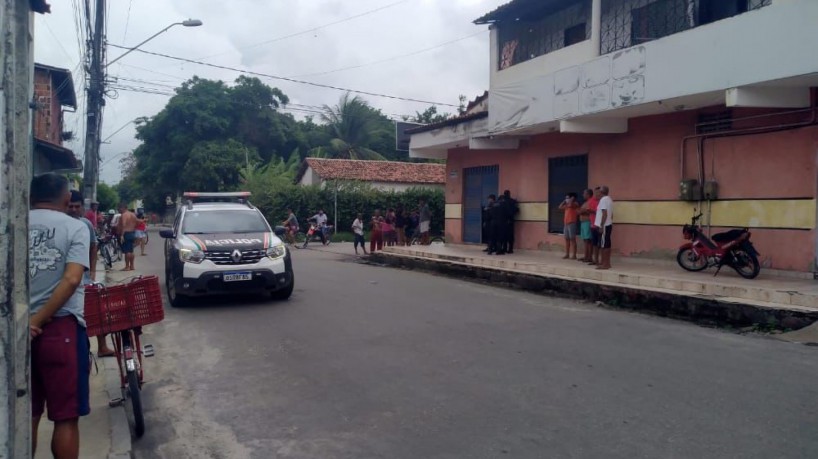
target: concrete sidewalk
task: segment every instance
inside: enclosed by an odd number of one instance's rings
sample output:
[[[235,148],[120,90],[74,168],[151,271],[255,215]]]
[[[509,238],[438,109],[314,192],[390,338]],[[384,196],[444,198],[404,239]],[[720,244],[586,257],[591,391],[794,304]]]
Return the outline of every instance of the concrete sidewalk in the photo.
[[[725,267],[716,278],[713,269],[698,273],[686,272],[671,261],[619,258],[613,260],[613,269],[604,271],[574,260],[564,260],[561,253],[538,251],[518,251],[511,255],[491,256],[484,253],[481,246],[447,245],[432,246],[390,247],[370,258],[389,265],[434,271],[510,285],[529,290],[541,290],[597,300],[637,309],[650,309],[661,314],[685,316],[740,326],[761,325],[779,328],[798,329],[818,320],[818,282],[801,273],[775,273],[765,269],[757,279],[747,280],[740,277],[731,269]],[[327,250],[335,251],[335,243]]]

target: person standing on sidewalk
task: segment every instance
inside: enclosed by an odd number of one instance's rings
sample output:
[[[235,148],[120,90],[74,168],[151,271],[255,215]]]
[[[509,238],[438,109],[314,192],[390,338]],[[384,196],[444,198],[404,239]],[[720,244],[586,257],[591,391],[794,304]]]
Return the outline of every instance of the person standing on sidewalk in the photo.
[[[90,233],[90,238],[89,261],[90,266],[89,270],[84,273],[82,283],[83,286],[88,285],[94,282],[95,278],[97,245],[96,234],[88,220],[81,216],[82,212],[82,195],[78,191],[72,190],[68,210],[68,215],[82,222],[88,226]],[[98,346],[98,357],[107,357],[114,356],[115,352],[107,346],[106,335],[100,335],[96,337]]]
[[[592,221],[591,233],[592,249],[590,262],[587,262],[591,265],[600,265],[600,254],[601,250],[599,245],[601,230],[598,226],[596,217],[598,208],[599,201],[602,196],[600,191],[600,187],[596,187],[593,192],[593,197],[588,202],[588,213],[591,223]]]
[[[90,203],[90,208],[85,212],[84,217],[93,225],[94,229],[98,228],[99,226],[98,216],[99,214],[98,206],[98,202],[95,201]]]
[[[85,224],[66,214],[71,197],[66,177],[50,173],[35,177],[31,183],[31,201],[32,209],[29,213],[29,261],[32,417],[32,453],[36,452],[38,424],[47,406],[49,419],[55,424],[50,448],[55,458],[79,458],[79,417],[90,413],[89,394],[90,372],[89,345],[85,327],[83,276],[90,267],[89,252],[90,231]]]
[[[121,249],[125,259],[125,267],[122,271],[131,271],[135,270],[134,264],[135,258],[134,251],[134,247],[136,240],[136,229],[138,220],[135,214],[128,209],[125,203],[119,203],[120,217],[117,226],[118,230],[117,232],[121,238]]]
[[[144,213],[137,213],[137,222],[136,226],[135,231],[136,242],[140,249],[141,256],[146,256],[145,249],[147,242],[147,225]]]
[[[576,193],[568,193],[564,201],[559,205],[559,209],[564,212],[564,236],[566,243],[566,249],[563,259],[567,259],[571,258],[576,259],[577,251],[577,239],[576,241],[578,226],[578,208],[580,207],[576,199]]]
[[[354,234],[354,247],[356,255],[358,255],[358,245],[360,245],[365,255],[367,254],[364,237],[364,232],[362,214],[358,212],[357,216],[352,225],[352,229]]]
[[[395,218],[394,225],[397,237],[397,246],[406,246],[406,231],[405,233],[407,216],[403,205],[399,204],[396,209],[395,214]]]
[[[377,215],[380,213],[376,211],[378,214],[373,215],[372,219],[370,223],[370,253],[373,253],[377,250],[383,250],[383,234],[381,230],[381,224],[384,218]]]
[[[583,190],[583,203],[579,211],[580,227],[580,236],[584,243],[584,257],[579,261],[587,263],[592,261],[593,246],[591,229],[592,223],[591,219],[594,217],[589,209],[590,201],[593,197],[593,190],[589,189]]]
[[[421,198],[419,202],[420,206],[419,213],[419,230],[421,237],[421,245],[430,245],[430,234],[431,212],[428,204],[424,198]]]
[[[611,257],[613,222],[613,202],[609,195],[609,190],[607,186],[600,186],[600,192],[602,196],[599,202],[596,217],[596,226],[601,228],[600,241],[599,246],[601,250],[601,261],[597,269],[606,270],[611,268]]]
[[[503,192],[504,201],[507,207],[508,221],[506,232],[506,243],[505,252],[509,254],[513,254],[513,251],[515,239],[515,222],[516,216],[519,212],[518,200],[512,198],[508,189]]]

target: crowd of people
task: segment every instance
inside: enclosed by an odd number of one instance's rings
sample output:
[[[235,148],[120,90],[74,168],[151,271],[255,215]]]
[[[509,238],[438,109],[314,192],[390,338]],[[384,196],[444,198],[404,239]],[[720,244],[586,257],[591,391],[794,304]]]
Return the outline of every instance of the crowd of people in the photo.
[[[384,210],[375,209],[367,224],[362,213],[357,214],[350,228],[354,237],[354,250],[357,255],[359,247],[366,254],[380,250],[385,246],[406,246],[411,244],[415,237],[419,243],[428,245],[430,240],[430,231],[432,214],[428,202],[421,198],[416,209],[408,209],[401,205]],[[327,233],[329,229],[327,223],[328,217],[320,208],[317,213],[308,219],[309,224],[314,225],[314,234],[318,235],[325,246],[328,242]],[[291,244],[296,244],[296,237],[301,230],[297,217],[292,209],[287,209],[287,218],[281,223],[286,229],[286,240]],[[369,230],[369,251],[367,251],[365,233]],[[306,237],[302,247],[306,247],[310,238]]]
[[[565,240],[565,253],[562,259],[573,259],[595,266],[601,270],[611,269],[611,239],[613,228],[613,204],[607,185],[584,190],[581,204],[577,193],[568,193],[558,207],[563,213],[563,236]],[[484,251],[491,255],[501,255],[513,253],[514,241],[514,222],[519,211],[518,202],[510,196],[510,191],[506,190],[499,198],[493,194],[487,196],[487,204],[483,209],[482,220],[483,240],[488,244]],[[582,258],[577,258],[578,246],[578,238],[583,241],[584,253]]]
[[[611,269],[611,239],[613,228],[613,203],[607,186],[601,186],[594,189],[587,189],[583,191],[583,201],[581,205],[578,201],[576,193],[569,193],[559,207],[564,213],[564,229],[563,233],[566,243],[566,250],[563,259],[573,259],[595,266],[601,270]],[[583,240],[584,254],[583,258],[577,258],[577,237]]]
[[[490,255],[502,255],[514,252],[514,225],[516,216],[519,212],[519,206],[516,200],[512,198],[509,190],[505,190],[499,198],[493,194],[488,196],[488,204],[484,207],[482,222],[483,240],[487,242],[487,248],[483,250]]]

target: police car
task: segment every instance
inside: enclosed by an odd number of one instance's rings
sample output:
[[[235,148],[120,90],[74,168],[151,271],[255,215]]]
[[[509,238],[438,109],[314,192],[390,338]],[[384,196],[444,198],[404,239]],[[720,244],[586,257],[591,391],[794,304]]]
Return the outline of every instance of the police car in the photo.
[[[272,299],[283,300],[291,296],[294,286],[294,275],[289,251],[279,237],[284,234],[284,228],[278,227],[273,230],[260,211],[249,203],[250,192],[220,193],[208,193],[188,192],[183,195],[186,202],[177,211],[172,230],[164,230],[159,233],[165,240],[165,276],[169,301],[173,307],[183,306],[193,297],[223,294],[261,293],[269,295]]]

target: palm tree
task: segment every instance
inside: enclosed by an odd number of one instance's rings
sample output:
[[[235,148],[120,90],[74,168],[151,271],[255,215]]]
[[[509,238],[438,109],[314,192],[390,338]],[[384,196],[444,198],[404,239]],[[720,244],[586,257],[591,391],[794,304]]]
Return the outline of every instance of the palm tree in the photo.
[[[377,113],[366,101],[357,96],[351,97],[350,93],[345,93],[341,98],[338,105],[334,107],[323,106],[322,120],[327,123],[332,135],[328,152],[332,158],[383,160],[384,156],[366,147],[371,143],[373,136],[379,133]]]

